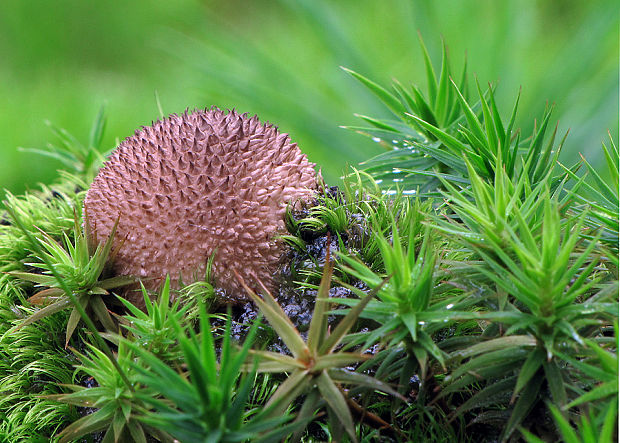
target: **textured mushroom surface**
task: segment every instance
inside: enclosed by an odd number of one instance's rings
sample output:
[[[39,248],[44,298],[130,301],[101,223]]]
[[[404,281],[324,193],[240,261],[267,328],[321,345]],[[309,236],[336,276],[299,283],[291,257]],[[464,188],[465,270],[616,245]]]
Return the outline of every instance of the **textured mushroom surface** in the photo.
[[[215,252],[212,272],[217,286],[225,290],[233,300],[246,298],[233,273],[233,268],[249,283],[258,279],[271,287],[283,249],[283,244],[275,237],[284,230],[284,214],[288,203],[311,199],[318,185],[314,166],[286,134],[280,134],[275,126],[261,123],[256,116],[249,118],[244,114],[212,108],[168,117],[136,132],[121,143],[98,173],[85,199],[85,209],[94,242],[104,242],[119,219],[115,243],[122,245],[113,263],[116,273],[147,278],[145,284],[153,289],[159,286],[168,273],[174,282],[182,278],[184,284],[203,278],[207,260]]]

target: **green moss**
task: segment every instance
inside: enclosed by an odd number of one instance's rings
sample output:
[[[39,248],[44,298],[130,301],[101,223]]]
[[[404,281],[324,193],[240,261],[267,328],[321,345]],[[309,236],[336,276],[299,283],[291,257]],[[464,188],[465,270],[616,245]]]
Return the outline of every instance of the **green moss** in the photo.
[[[127,306],[132,315],[119,311],[126,328],[98,333],[78,326],[70,344],[83,351],[85,338],[99,347],[89,361],[105,361],[111,389],[98,397],[98,392],[75,388],[103,412],[91,419],[110,429],[103,415],[138,438],[142,422],[176,435],[175,421],[180,417],[195,428],[185,435],[227,436],[232,440],[292,434],[306,441],[340,437],[344,419],[350,439],[485,441],[515,438],[557,438],[599,426],[606,437],[616,425],[618,288],[617,193],[618,166],[616,142],[607,143],[603,149],[612,181],[607,181],[586,163],[564,168],[556,162],[561,143],[547,130],[549,111],[524,143],[513,124],[516,106],[509,116],[502,116],[494,101],[493,88],[467,97],[463,84],[450,84],[447,68],[437,77],[428,69],[432,86],[425,100],[418,89],[407,92],[397,85],[390,91],[356,74],[401,119],[399,123],[366,118],[368,124],[404,143],[366,165],[366,171],[353,170],[340,188],[326,188],[313,206],[287,212],[285,240],[293,247],[282,266],[288,279],[277,297],[283,313],[271,298],[256,299],[274,328],[262,324],[256,332],[271,352],[238,352],[230,337],[243,338],[246,330],[229,324],[212,338],[202,299],[212,300],[218,289],[206,280],[182,289],[179,294],[166,293],[144,313]],[[33,273],[49,272],[46,282],[71,292],[69,279],[61,278],[62,253],[80,242],[79,216],[84,191],[100,160],[89,142],[87,149],[62,132],[65,146],[47,153],[64,159],[69,170],[58,185],[6,199],[4,207],[19,218],[21,227],[3,211],[0,237],[0,437],[8,441],[49,441],[84,411],[52,399],[78,404],[66,384],[82,382],[81,377],[100,376],[98,364],[82,364],[79,377],[74,373],[76,360],[65,348],[64,337],[71,306],[23,327],[37,310],[27,299],[40,289],[31,283]],[[122,341],[135,351],[135,358],[122,357],[122,368],[99,337],[109,339],[113,351]],[[274,396],[286,396],[281,416],[265,418],[256,411],[273,401]],[[341,345],[329,356],[316,346],[317,333],[319,323],[322,338],[336,337]],[[337,256],[332,286],[320,281],[330,255]],[[286,361],[286,373],[263,377],[239,377],[240,373],[257,369],[281,372]],[[40,240],[60,241],[58,254],[43,255]],[[250,302],[234,315],[246,321],[257,314]],[[137,402],[124,403],[111,400],[116,388]],[[328,381],[335,366],[346,389]],[[102,116],[95,122],[92,140],[101,140]],[[125,378],[139,372],[145,392]],[[377,385],[397,389],[400,396],[377,392]],[[176,317],[194,317],[200,312],[200,327]],[[149,383],[166,389],[164,398],[149,390]],[[209,405],[220,405],[217,417],[208,415]],[[63,435],[69,436],[89,419],[84,419]],[[311,352],[325,366],[316,370]],[[167,306],[176,294],[182,302]],[[288,356],[287,343],[299,359]],[[223,402],[221,394],[240,401]],[[317,373],[304,372],[304,363]],[[313,303],[318,293],[324,302]]]

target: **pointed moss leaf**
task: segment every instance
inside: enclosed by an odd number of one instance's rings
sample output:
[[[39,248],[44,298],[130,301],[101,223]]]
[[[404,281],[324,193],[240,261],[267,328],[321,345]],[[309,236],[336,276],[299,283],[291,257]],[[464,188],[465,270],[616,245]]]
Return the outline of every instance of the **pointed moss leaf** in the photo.
[[[447,380],[456,380],[460,377],[469,373],[479,373],[484,367],[486,376],[495,377],[501,377],[501,373],[504,363],[510,363],[515,368],[522,364],[522,362],[528,355],[528,351],[524,349],[509,347],[504,349],[500,349],[480,355],[453,369],[452,373],[447,378]]]
[[[339,367],[345,367],[350,366],[361,361],[367,360],[370,356],[358,353],[340,352],[324,355],[317,357],[313,369],[315,371]]]
[[[417,330],[418,326],[417,322],[416,313],[411,311],[410,312],[402,313],[401,312],[400,317],[407,328],[411,336],[411,338],[414,342],[417,341]]]
[[[499,110],[495,101],[494,92],[492,85],[488,83],[488,87],[491,115],[492,113],[492,121],[495,126],[495,132],[497,139],[498,146],[495,147],[501,150],[499,151],[502,152],[502,147],[504,140],[505,130],[501,118],[499,114]],[[506,152],[503,153],[506,154]]]
[[[386,104],[386,105],[397,117],[402,118],[406,112],[406,109],[400,101],[392,94],[384,88],[356,72],[344,67],[340,67],[359,81],[378,97],[382,101]]]
[[[562,374],[562,370],[558,366],[555,360],[543,362],[544,371],[548,386],[551,393],[554,404],[562,408],[567,402],[567,393]]]
[[[148,318],[145,313],[134,305],[129,301],[122,297],[116,296],[117,300],[122,303],[127,310],[135,317],[143,319]],[[145,300],[150,299],[146,293],[146,289],[143,288],[144,292],[143,293]]]
[[[253,361],[253,357],[258,357],[258,365],[255,369],[259,372],[283,372],[290,371],[294,369],[306,369],[306,364],[290,356],[270,351],[264,351],[250,350],[249,355],[251,361],[241,366],[241,369],[245,371],[252,371],[255,366]]]
[[[218,385],[218,365],[213,336],[210,323],[205,304],[201,302],[200,307],[200,329],[202,341],[199,345],[191,329],[190,330],[190,338],[183,336],[180,337],[179,342],[184,349],[184,354],[189,368],[194,378],[198,380],[200,384],[204,383],[204,391],[209,393],[208,386]],[[229,351],[227,343],[222,343],[222,354]],[[193,366],[193,372],[190,364],[191,362]],[[175,321],[175,325],[179,324]]]
[[[423,120],[434,126],[438,125],[437,119],[429,104],[420,91],[414,84],[411,87],[415,100],[418,110],[416,114]],[[415,120],[409,119],[410,123],[417,129],[424,133],[425,129],[416,122]]]
[[[519,430],[522,434],[524,438],[527,443],[546,443],[545,441],[531,433],[525,429],[519,426]]]
[[[472,346],[464,350],[456,351],[453,355],[463,358],[470,357],[476,355],[493,351],[505,349],[509,347],[535,347],[537,343],[536,339],[528,335],[515,335],[513,336],[501,337],[489,340]]]
[[[48,304],[55,301],[64,296],[64,290],[60,288],[53,287],[37,292],[32,296],[28,298],[28,302],[32,304],[37,305]]]
[[[112,420],[111,429],[109,428],[107,432],[109,434],[112,429],[114,437],[112,441],[119,441],[123,430],[125,426],[125,419],[120,411],[117,410]],[[103,440],[106,440],[105,436]]]
[[[393,80],[393,88],[397,93],[401,101],[408,106],[409,110],[416,114],[420,114],[419,109],[415,100],[407,90],[403,86],[398,80]]]
[[[421,346],[417,343],[415,343],[412,348],[415,357],[417,361],[421,371],[421,377],[424,378],[428,362],[428,352]]]
[[[467,185],[471,184],[470,183],[470,179],[464,177],[451,174],[440,173],[433,170],[414,170],[405,168],[401,171],[411,173],[415,175],[420,175],[439,178],[443,178],[444,180],[448,180],[453,182],[460,183]]]
[[[74,165],[73,159],[69,155],[58,150],[58,148],[50,144],[49,146],[49,150],[40,149],[34,148],[30,148],[18,147],[18,151],[24,152],[31,153],[54,159],[62,163],[71,169]]]
[[[527,358],[521,367],[514,391],[512,395],[511,402],[515,400],[517,395],[532,378],[543,364],[546,358],[545,352],[541,350],[534,350]]]
[[[340,321],[335,329],[329,337],[327,338],[319,349],[320,354],[326,354],[330,352],[341,342],[342,338],[346,335],[357,320],[365,307],[380,290],[389,280],[390,277],[386,278],[355,306],[351,309],[345,317]]]
[[[97,286],[103,289],[108,290],[113,289],[131,284],[136,282],[137,278],[130,276],[116,276],[106,279],[102,280],[97,283]]]
[[[235,397],[230,406],[226,412],[226,421],[231,428],[239,428],[243,422],[243,416],[245,412],[245,406],[248,401],[251,391],[255,374],[256,373],[247,374],[243,377],[239,387],[237,389]],[[227,390],[234,391],[232,385],[224,389]]]
[[[618,200],[618,193],[617,186],[612,187],[606,180],[604,180],[594,167],[582,157],[582,162],[586,165],[589,174],[593,179],[599,190],[604,199],[609,202],[617,202]],[[611,183],[617,184],[617,179],[613,176]],[[617,169],[615,169],[613,175],[617,175]],[[606,156],[609,156],[607,150],[605,150]],[[608,164],[611,162],[607,159]]]
[[[304,422],[308,423],[314,418],[315,412],[319,398],[319,392],[316,390],[312,390],[307,396],[295,420],[295,422],[301,423]],[[291,441],[296,443],[300,441],[302,437],[304,429],[300,427],[291,437]]]
[[[230,431],[226,433],[226,441],[250,441],[258,443],[275,443],[283,441],[300,427],[306,426],[309,420],[301,420],[281,426],[292,418],[290,415],[284,415],[282,416],[269,419],[261,417],[259,420],[256,416],[249,422],[244,424],[242,431]]]
[[[345,429],[353,441],[357,441],[353,419],[350,410],[342,393],[327,374],[325,371],[322,371],[316,381],[317,386],[323,398],[327,403],[331,409],[337,416],[340,423]]]
[[[562,436],[562,440],[567,443],[582,443],[582,440],[578,437],[570,423],[565,418],[557,407],[551,404],[550,403],[549,409],[560,432]]]
[[[440,124],[445,127],[447,124],[447,117],[450,113],[449,104],[450,91],[449,84],[449,79],[450,75],[448,58],[446,45],[442,44],[442,63],[438,85],[437,95],[434,108]]]
[[[334,381],[340,383],[367,387],[371,389],[381,391],[392,395],[403,401],[407,399],[404,397],[389,385],[379,379],[362,373],[349,371],[345,369],[330,369],[327,371],[330,378]]]
[[[444,353],[432,339],[426,331],[422,330],[418,334],[418,341],[421,346],[441,364],[442,368],[446,368],[445,362]]]
[[[602,383],[595,387],[591,390],[580,396],[566,405],[565,408],[569,409],[573,407],[587,403],[591,403],[599,401],[609,397],[616,396],[618,395],[618,383],[617,379],[615,380]]]
[[[535,160],[539,158],[540,152],[541,151],[545,133],[551,114],[551,110],[547,109],[544,114],[542,122],[539,128],[535,129],[535,133],[532,138],[532,140],[528,149],[528,153],[526,158],[526,162],[533,165]],[[532,167],[529,174],[531,182],[534,182],[534,178],[533,175],[534,171]]]
[[[126,423],[127,428],[131,437],[135,443],[147,443],[146,436],[142,427],[138,424],[133,421]]]
[[[603,441],[605,442],[612,441],[612,437],[616,428],[616,423],[618,415],[618,399],[614,398],[611,402],[608,403],[607,410],[603,421],[603,425],[599,434],[599,441]]]
[[[147,385],[157,392],[166,393],[166,397],[173,401],[175,405],[181,409],[190,409],[195,408],[196,402],[196,395],[191,385],[188,380],[180,375],[164,363],[156,356],[132,344],[131,346],[141,358],[149,367],[149,371],[136,365],[135,370],[141,374],[141,380]],[[174,385],[174,389],[169,388]]]
[[[478,118],[469,105],[463,96],[461,92],[455,82],[451,78],[450,80],[455,91],[460,104],[468,123],[469,128],[475,135],[480,141],[487,141],[481,124]]]
[[[497,402],[499,398],[504,397],[511,391],[514,384],[514,377],[510,377],[490,384],[476,393],[456,409],[453,415],[455,416],[459,416],[472,409],[484,407]]]
[[[109,331],[113,331],[117,329],[117,326],[113,320],[107,307],[99,295],[90,295],[89,298],[89,304],[93,311],[96,316],[105,328]]]
[[[381,283],[380,277],[376,274],[363,263],[359,259],[337,252],[339,258],[347,264],[345,265],[340,265],[342,269],[351,275],[365,282],[370,285],[375,286]]]
[[[100,147],[103,136],[105,129],[107,119],[105,113],[105,105],[102,105],[100,108],[93,125],[92,126],[89,139],[89,147],[96,148]]]
[[[534,378],[530,383],[526,385],[515,404],[511,415],[503,431],[501,439],[504,440],[510,437],[519,425],[520,426],[523,420],[529,413],[535,404],[539,397],[540,388],[544,379],[542,377],[538,378]]]
[[[60,311],[70,306],[72,301],[67,298],[62,298],[54,303],[36,311],[22,322],[18,325],[14,327],[14,330],[18,330],[43,318]]]
[[[485,100],[485,95],[481,89],[477,79],[476,80],[476,84],[480,99],[481,106],[483,113],[484,122],[486,137],[483,139],[487,141],[487,153],[491,155],[497,152],[500,147],[500,143],[495,128],[487,100]],[[492,89],[489,87],[489,94],[492,94]],[[491,161],[494,157],[486,157]]]
[[[125,402],[123,402],[120,407],[123,415],[126,421],[130,421],[132,407],[131,403]]]
[[[444,131],[430,124],[425,121],[414,115],[409,114],[413,119],[425,129],[431,133],[439,140],[454,154],[460,156],[464,153],[471,152],[470,148],[451,135]]]
[[[111,423],[113,411],[116,406],[112,403],[108,403],[100,409],[74,422],[68,426],[58,435],[60,443],[67,443],[85,435],[104,429]]]
[[[307,346],[314,355],[325,338],[326,311],[328,306],[329,294],[333,269],[333,263],[330,262],[330,252],[328,247],[327,249],[324,269],[317,295],[314,309],[308,333]]]
[[[359,114],[355,114],[355,116],[369,123],[377,128],[387,131],[397,133],[399,133],[399,130],[395,127],[391,125],[384,121],[379,120],[371,117]]]
[[[293,400],[303,393],[310,383],[310,379],[306,370],[296,370],[290,374],[287,379],[278,386],[278,388],[270,398],[265,407],[268,408],[272,408],[272,412],[269,416],[276,416],[285,410]]]
[[[508,152],[513,136],[512,128],[513,129],[520,98],[521,94],[521,89],[519,89],[519,92],[515,101],[510,118],[509,122],[506,128],[503,143],[504,148],[504,152]],[[510,177],[513,175],[514,167],[515,166],[518,148],[518,140],[515,140],[514,147],[507,158],[506,156],[507,164],[506,169]]]
[[[310,351],[289,318],[272,296],[269,291],[264,291],[264,298],[260,298],[254,291],[250,289],[240,275],[235,272],[240,283],[250,297],[255,303],[289,349],[296,358],[308,359],[310,355]]]
[[[565,139],[568,134],[568,131],[562,141],[556,149],[554,154],[552,156],[555,139],[558,130],[559,122],[557,122],[551,135],[549,138],[545,147],[542,151],[542,154],[536,160],[536,166],[533,173],[533,182],[538,183],[542,181],[543,177],[547,175],[555,167],[557,158],[558,157]],[[549,160],[553,157],[553,161]]]
[[[64,403],[84,407],[95,407],[98,399],[99,401],[105,394],[105,388],[97,387],[91,389],[70,385],[62,384],[61,387],[75,391],[68,394],[54,394],[42,396],[43,398]]]
[[[589,339],[585,340],[586,344],[597,356],[603,369],[611,374],[618,374],[619,370],[619,362],[618,355],[601,348],[595,341]]]
[[[612,136],[609,134],[610,142],[610,148],[608,148],[604,142],[602,145],[609,173],[611,177],[611,182],[618,185],[620,177],[620,168],[619,153]],[[618,188],[616,185],[616,191]]]
[[[6,273],[20,279],[31,282],[36,283],[47,286],[51,286],[55,282],[55,278],[52,276],[16,271],[11,271]]]
[[[418,31],[418,37],[422,51],[424,62],[426,75],[429,94],[429,98],[433,106],[435,106],[437,94],[437,90],[438,86],[437,84],[436,75],[434,71],[432,62],[429,55],[421,35]]]

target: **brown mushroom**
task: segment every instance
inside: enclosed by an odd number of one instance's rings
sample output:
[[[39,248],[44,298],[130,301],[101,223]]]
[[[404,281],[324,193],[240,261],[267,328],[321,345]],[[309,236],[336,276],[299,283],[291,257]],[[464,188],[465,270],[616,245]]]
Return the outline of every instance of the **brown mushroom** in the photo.
[[[86,216],[95,242],[105,241],[118,218],[118,227],[114,243],[123,242],[113,264],[117,274],[145,278],[146,287],[157,288],[168,273],[176,283],[181,277],[186,284],[204,276],[207,260],[215,252],[212,272],[217,286],[227,291],[229,298],[240,300],[246,298],[234,275],[234,269],[248,282],[259,279],[270,287],[273,282],[284,244],[275,237],[284,230],[284,215],[287,203],[310,199],[318,186],[314,166],[286,134],[280,134],[275,126],[260,123],[258,118],[213,108],[179,115],[174,114],[136,132],[121,143],[98,173],[85,199]]]

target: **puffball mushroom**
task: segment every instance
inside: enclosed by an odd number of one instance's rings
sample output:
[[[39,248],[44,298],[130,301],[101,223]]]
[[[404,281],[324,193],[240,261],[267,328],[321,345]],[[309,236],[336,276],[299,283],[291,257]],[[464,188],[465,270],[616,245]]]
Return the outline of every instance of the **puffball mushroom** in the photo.
[[[233,272],[237,271],[246,282],[262,281],[268,287],[272,286],[284,245],[276,237],[285,230],[284,217],[287,204],[312,198],[317,188],[317,177],[314,166],[286,134],[280,134],[272,124],[262,124],[256,116],[250,118],[245,114],[213,108],[167,117],[137,131],[121,143],[102,167],[87,193],[85,201],[85,215],[90,226],[91,240],[97,243],[105,241],[118,219],[114,244],[120,248],[113,262],[114,270],[121,275],[132,275],[142,278],[147,287],[158,288],[168,273],[174,283],[182,278],[184,285],[203,277],[208,259],[214,254],[212,273],[217,286],[225,290],[232,301],[245,299],[245,294]],[[136,295],[132,299],[142,299]]]

